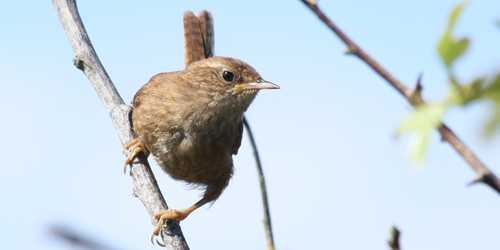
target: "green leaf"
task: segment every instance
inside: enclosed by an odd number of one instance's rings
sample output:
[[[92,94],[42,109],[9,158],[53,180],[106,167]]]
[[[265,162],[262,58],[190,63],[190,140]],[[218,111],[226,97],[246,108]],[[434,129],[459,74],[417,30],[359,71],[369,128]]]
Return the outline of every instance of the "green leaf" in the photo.
[[[465,8],[467,4],[468,3],[464,1],[456,5],[451,14],[448,26],[448,30],[450,33],[455,24],[459,16],[464,8]]]
[[[398,130],[397,135],[408,134],[412,135],[410,146],[410,156],[411,160],[418,164],[423,164],[428,146],[428,144],[432,131],[439,127],[441,124],[441,120],[445,112],[448,105],[444,103],[421,105],[416,108],[415,111],[402,122]]]
[[[460,56],[464,54],[468,47],[469,43],[469,39],[465,38],[462,38],[454,43],[453,46],[449,52],[450,53],[449,55],[452,59],[453,61]]]
[[[459,57],[464,54],[467,49],[470,41],[466,38],[464,38],[457,40],[453,38],[452,33],[453,29],[460,14],[466,5],[466,3],[462,2],[456,6],[452,12],[448,25],[438,45],[438,52],[446,67],[450,70],[454,61]]]
[[[410,141],[410,149],[409,156],[412,161],[416,164],[421,166],[424,164],[425,158],[428,148],[429,141],[431,134],[431,130],[426,130],[417,135],[413,135]]]
[[[500,106],[497,105],[495,108],[493,113],[486,125],[484,129],[484,134],[486,137],[490,137],[493,136],[500,126]]]
[[[417,131],[429,128],[436,128],[441,125],[441,119],[448,105],[441,103],[437,103],[433,104],[424,104],[417,107],[412,114],[405,119],[401,124],[398,130],[399,133],[404,133]]]
[[[500,73],[495,76],[494,76],[492,81],[488,83],[487,87],[482,91],[482,96],[489,98],[490,98],[496,102],[498,106],[499,104],[500,106]]]
[[[500,72],[488,83],[488,86],[482,91],[481,95],[485,98],[489,98],[493,100],[494,107],[494,111],[489,120],[486,124],[484,130],[484,135],[487,137],[491,137],[497,132],[500,127]]]
[[[465,105],[470,102],[479,98],[483,95],[483,87],[485,80],[484,78],[479,78],[475,79],[472,83],[468,84],[460,85],[454,81],[451,76],[450,81],[452,84],[449,89],[448,96],[446,102],[450,104]]]
[[[474,80],[472,84],[469,85],[471,95],[475,96],[478,95],[482,92],[483,88],[483,87],[485,80],[484,78],[478,78]]]

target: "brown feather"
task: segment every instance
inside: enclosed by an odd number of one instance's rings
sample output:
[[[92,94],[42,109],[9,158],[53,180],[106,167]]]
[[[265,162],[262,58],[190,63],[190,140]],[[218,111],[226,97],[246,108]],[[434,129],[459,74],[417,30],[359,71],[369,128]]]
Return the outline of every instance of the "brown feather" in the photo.
[[[153,155],[155,160],[172,178],[196,185],[206,187],[205,197],[215,200],[228,184],[233,172],[233,166],[232,155],[237,153],[241,144],[242,134],[242,116],[256,95],[258,90],[243,90],[233,87],[237,84],[256,82],[262,77],[249,65],[237,59],[222,57],[213,57],[192,63],[183,71],[158,74],[139,90],[133,100],[134,110],[132,117],[134,130],[142,146]],[[229,83],[222,78],[222,71],[230,71],[234,73],[234,81]]]
[[[202,32],[199,20],[191,11],[186,11],[183,16],[184,31],[185,49],[185,65],[186,67],[193,62],[203,59],[205,59],[205,50]]]

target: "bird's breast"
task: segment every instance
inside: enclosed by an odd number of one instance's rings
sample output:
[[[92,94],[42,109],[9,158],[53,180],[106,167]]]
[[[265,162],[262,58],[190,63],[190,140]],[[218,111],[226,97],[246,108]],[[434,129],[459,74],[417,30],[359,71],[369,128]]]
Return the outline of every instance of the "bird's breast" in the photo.
[[[153,147],[158,149],[163,148],[169,150],[153,150],[152,153],[157,162],[172,178],[185,181],[189,183],[195,183],[205,185],[219,181],[217,180],[225,181],[232,175],[233,169],[232,154],[234,150],[234,146],[239,134],[238,128],[237,119],[217,119],[209,119],[204,122],[189,121],[184,124],[177,131],[166,134],[161,138],[157,142]]]

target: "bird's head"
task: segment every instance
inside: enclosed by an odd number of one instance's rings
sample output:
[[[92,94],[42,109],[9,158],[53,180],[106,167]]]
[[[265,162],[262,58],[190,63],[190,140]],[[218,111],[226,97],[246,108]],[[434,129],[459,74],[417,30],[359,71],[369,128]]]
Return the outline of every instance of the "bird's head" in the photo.
[[[270,82],[264,80],[260,75],[253,67],[242,61],[237,59],[226,57],[213,57],[198,61],[191,64],[184,70],[184,74],[185,79],[189,79],[188,84],[195,88],[193,91],[197,92],[199,97],[208,100],[215,106],[238,106],[245,110],[250,104],[259,90],[266,89],[279,89],[279,86]]]
[[[255,94],[262,89],[279,89],[279,86],[270,82],[264,80],[260,75],[253,67],[242,61],[237,59],[226,57],[214,57],[202,60],[193,63],[186,68],[185,73],[187,75],[192,79],[196,79],[196,84],[211,88],[215,91],[230,93],[236,95]]]

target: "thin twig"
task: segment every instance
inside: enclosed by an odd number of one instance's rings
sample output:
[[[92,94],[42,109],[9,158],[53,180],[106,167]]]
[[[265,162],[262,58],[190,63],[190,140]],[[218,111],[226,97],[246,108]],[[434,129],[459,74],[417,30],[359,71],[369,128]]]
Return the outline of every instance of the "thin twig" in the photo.
[[[271,220],[267,195],[267,190],[264,176],[260,159],[256,144],[251,130],[249,125],[245,117],[243,119],[243,123],[245,127],[250,140],[252,146],[257,167],[258,172],[262,198],[263,202],[264,216],[264,222],[268,246],[268,250],[275,250],[272,228],[271,224]]]
[[[83,25],[74,0],[52,0],[53,4],[60,19],[72,46],[75,54],[74,61],[75,66],[84,72],[92,83],[110,116],[118,133],[122,146],[124,146],[135,138],[130,124],[129,115],[132,108],[126,105],[116,90],[112,82],[101,63],[92,45]],[[151,216],[158,212],[169,209],[162,195],[147,161],[145,155],[141,153],[134,160],[131,165],[131,172],[133,179],[133,194],[140,199]],[[162,237],[166,246],[170,249],[189,249],[178,223],[174,222],[162,231]],[[121,166],[116,170],[120,172]]]
[[[112,250],[116,249],[106,245],[91,237],[87,235],[83,235],[79,232],[70,227],[59,225],[54,225],[49,228],[49,232],[52,236],[67,242],[76,247],[81,249],[98,250]]]
[[[324,23],[345,43],[348,48],[347,53],[355,55],[363,61],[383,78],[399,92],[414,106],[424,102],[415,103],[412,97],[415,91],[407,87],[398,80],[363,50],[354,42],[320,10],[318,6],[306,0],[301,0],[308,8],[315,13],[320,20]],[[443,140],[448,142],[474,170],[478,177],[473,183],[481,182],[488,185],[500,194],[500,181],[492,171],[482,163],[480,159],[464,144],[446,124],[442,123],[438,130]]]

